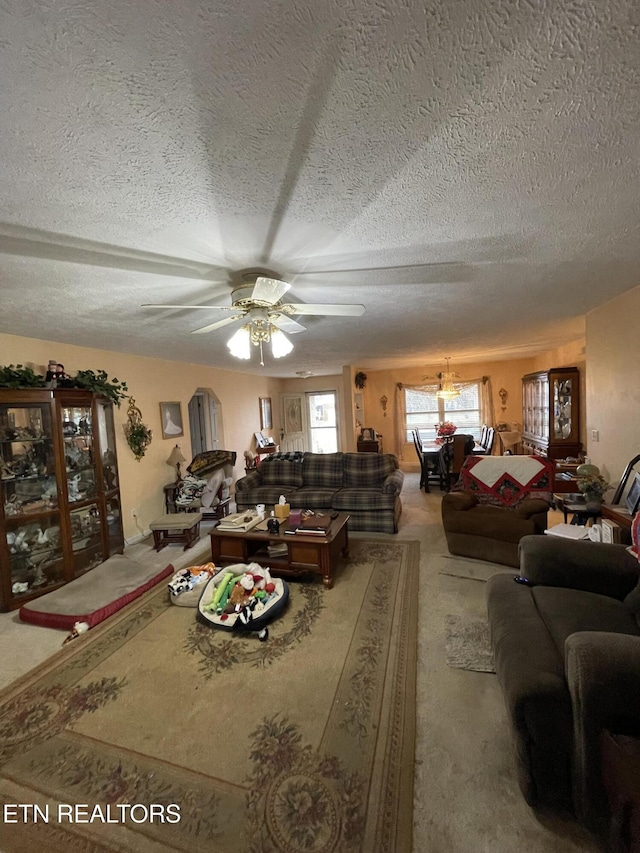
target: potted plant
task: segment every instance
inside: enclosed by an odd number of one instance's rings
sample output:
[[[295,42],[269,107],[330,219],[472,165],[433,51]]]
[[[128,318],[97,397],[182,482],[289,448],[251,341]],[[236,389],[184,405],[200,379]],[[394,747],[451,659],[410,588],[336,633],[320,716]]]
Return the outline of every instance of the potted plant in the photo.
[[[145,454],[147,448],[151,442],[152,438],[152,432],[142,421],[142,415],[140,410],[135,404],[134,398],[130,396],[127,415],[128,419],[124,427],[125,434],[127,442],[135,457],[136,461],[140,461]]]
[[[45,388],[45,377],[35,373],[30,367],[25,367],[21,364],[15,365],[11,364],[0,368],[0,388],[18,389],[29,388]]]
[[[361,371],[355,374],[354,380],[357,389],[364,389],[366,385],[367,376],[364,372]]]
[[[126,398],[126,393],[128,389],[126,382],[121,382],[116,378],[109,380],[108,375],[104,370],[99,370],[97,373],[92,370],[79,370],[73,378],[67,381],[70,383],[67,387],[81,388],[103,396],[108,398],[118,407],[120,408],[122,400]]]
[[[585,495],[586,506],[596,508],[602,504],[603,496],[610,486],[610,485],[602,475],[598,473],[588,473],[578,477],[577,482],[577,486],[580,492]]]

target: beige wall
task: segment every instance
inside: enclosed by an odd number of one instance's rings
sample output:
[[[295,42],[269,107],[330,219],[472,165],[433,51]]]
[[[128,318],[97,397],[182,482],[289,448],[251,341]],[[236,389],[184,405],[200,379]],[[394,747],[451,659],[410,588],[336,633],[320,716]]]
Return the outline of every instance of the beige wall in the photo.
[[[123,428],[126,421],[127,402],[115,411],[117,449],[120,473],[125,538],[129,540],[147,531],[150,523],[163,512],[163,485],[173,480],[173,469],[165,463],[175,442],[179,444],[187,460],[191,460],[191,444],[188,429],[188,402],[197,388],[210,389],[220,402],[222,419],[220,448],[237,451],[236,478],[244,474],[244,450],[255,447],[253,435],[260,428],[259,397],[270,396],[275,405],[282,382],[258,374],[252,375],[228,371],[218,368],[122,354],[113,352],[0,334],[0,365],[23,364],[42,374],[50,358],[64,364],[66,372],[73,376],[79,369],[105,370],[109,375],[127,383],[131,395],[142,412],[144,423],[153,430],[153,440],[142,460],[136,461],[126,442]],[[181,401],[185,436],[171,440],[162,438],[159,405],[160,401]],[[274,404],[274,435],[278,435],[279,425],[277,408]],[[130,514],[134,507],[138,512],[138,526]]]
[[[383,447],[386,452],[396,452],[394,439],[396,415],[396,386],[398,382],[408,385],[416,385],[433,381],[437,373],[443,370],[442,363],[424,365],[418,368],[409,368],[378,371],[367,371],[367,382],[363,393],[366,426],[370,426],[383,435]],[[457,365],[451,362],[451,369],[465,379],[478,379],[486,374],[491,379],[495,417],[496,422],[522,423],[522,377],[535,369],[534,360],[529,358],[509,361],[480,361],[469,364]],[[405,445],[401,467],[411,470],[418,466],[412,445]],[[503,387],[507,392],[506,406],[503,412],[498,392]],[[388,398],[386,418],[380,400],[384,395]]]
[[[587,316],[586,335],[588,370],[586,387],[587,417],[586,443],[587,453],[610,481],[616,483],[629,460],[640,452],[640,286],[590,312]],[[592,431],[598,431],[599,440],[593,440]]]

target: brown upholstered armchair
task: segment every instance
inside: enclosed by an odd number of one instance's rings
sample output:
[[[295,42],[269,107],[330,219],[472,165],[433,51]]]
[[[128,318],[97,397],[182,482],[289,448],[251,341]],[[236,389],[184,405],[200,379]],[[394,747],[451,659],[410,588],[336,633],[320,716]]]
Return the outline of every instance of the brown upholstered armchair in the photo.
[[[553,472],[552,464],[538,457],[528,456],[480,457],[471,455],[464,462],[457,488],[442,498],[442,518],[449,551],[453,554],[481,559],[515,567],[519,566],[518,545],[523,536],[543,533],[547,526],[547,517]]]
[[[485,560],[515,567],[519,565],[518,546],[521,539],[527,535],[544,533],[547,523],[548,502],[539,498],[526,499],[513,509],[480,504],[475,496],[468,492],[451,492],[443,496],[442,515],[449,553]]]

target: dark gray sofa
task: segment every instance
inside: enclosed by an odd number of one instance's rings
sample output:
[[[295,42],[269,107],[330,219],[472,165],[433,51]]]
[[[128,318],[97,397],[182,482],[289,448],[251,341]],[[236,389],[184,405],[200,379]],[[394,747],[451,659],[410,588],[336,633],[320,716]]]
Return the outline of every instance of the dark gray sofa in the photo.
[[[606,820],[606,798],[602,787],[599,739],[602,729],[640,735],[640,562],[623,546],[571,540],[550,536],[526,536],[520,543],[520,575],[534,585],[520,585],[508,574],[494,575],[487,584],[488,615],[497,676],[502,688],[511,725],[519,782],[526,801],[533,807],[570,811],[593,830],[601,830]]]
[[[258,468],[236,482],[235,495],[238,512],[261,503],[272,505],[278,501],[280,495],[284,495],[292,508],[342,511],[350,513],[349,526],[351,530],[396,533],[402,508],[400,496],[405,474],[399,469],[397,458],[392,454],[360,453],[338,453],[322,454],[305,452],[301,453],[274,454],[262,460]]]

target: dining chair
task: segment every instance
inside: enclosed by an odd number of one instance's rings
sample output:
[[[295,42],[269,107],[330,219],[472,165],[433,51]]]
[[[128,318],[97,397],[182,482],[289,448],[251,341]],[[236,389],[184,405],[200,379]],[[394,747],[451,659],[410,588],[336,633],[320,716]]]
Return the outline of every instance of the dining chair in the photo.
[[[427,493],[429,491],[428,474],[425,457],[425,456],[422,450],[422,444],[418,429],[412,429],[412,434],[414,445],[420,464],[420,472],[421,474],[419,488],[424,488]]]
[[[495,428],[483,425],[480,443],[480,449],[476,449],[474,452],[475,455],[492,455],[493,447],[495,439]]]
[[[475,442],[473,435],[460,433],[453,435],[451,440],[444,445],[440,453],[440,485],[441,489],[448,492],[453,484],[457,483],[464,461],[468,455],[472,455]]]

